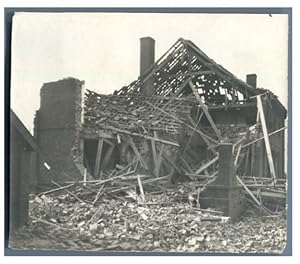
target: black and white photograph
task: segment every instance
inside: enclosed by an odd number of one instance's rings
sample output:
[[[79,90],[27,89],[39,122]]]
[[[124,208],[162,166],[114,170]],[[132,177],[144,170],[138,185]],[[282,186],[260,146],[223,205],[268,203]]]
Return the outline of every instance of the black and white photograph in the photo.
[[[8,247],[13,250],[116,253],[173,254],[260,254],[282,255],[287,250],[288,240],[289,180],[288,156],[289,102],[289,9],[275,9],[256,12],[222,12],[204,11],[186,12],[149,9],[142,11],[56,11],[16,11],[12,16],[11,43],[9,131],[9,188],[7,194],[9,203],[8,218]]]

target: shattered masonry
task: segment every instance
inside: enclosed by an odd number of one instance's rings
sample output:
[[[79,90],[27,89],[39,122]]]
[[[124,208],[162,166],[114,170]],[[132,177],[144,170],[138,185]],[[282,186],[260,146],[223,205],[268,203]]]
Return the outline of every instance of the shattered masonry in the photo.
[[[128,191],[134,186],[140,192],[163,186],[168,183],[189,182],[193,198],[203,200],[202,206],[219,208],[234,219],[242,213],[244,204],[244,193],[258,206],[270,212],[261,202],[262,197],[269,201],[277,198],[285,204],[284,143],[284,123],[287,112],[272,91],[256,87],[256,74],[247,75],[247,83],[240,80],[211,59],[189,40],[179,39],[158,61],[154,62],[154,40],[150,38],[141,38],[141,75],[137,80],[110,95],[103,95],[87,90],[83,99],[81,95],[83,82],[72,78],[44,84],[41,90],[41,106],[35,118],[35,137],[42,152],[39,156],[39,174],[38,183],[40,187],[57,183],[61,186],[69,182],[88,181],[98,181],[98,185],[103,191],[117,193]],[[121,183],[112,179],[132,176],[141,174],[133,182],[129,180]],[[44,160],[50,165],[51,171],[45,169]],[[83,102],[84,109],[80,108]]]

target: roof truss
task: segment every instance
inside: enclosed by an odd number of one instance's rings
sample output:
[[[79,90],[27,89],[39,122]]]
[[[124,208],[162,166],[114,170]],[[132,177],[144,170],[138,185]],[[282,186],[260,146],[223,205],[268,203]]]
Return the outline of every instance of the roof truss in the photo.
[[[114,93],[118,95],[125,95],[129,93],[139,93],[143,84],[151,78],[154,78],[154,89],[156,95],[165,96],[170,96],[185,97],[193,94],[188,84],[189,80],[194,83],[200,97],[206,105],[212,105],[242,104],[252,99],[250,97],[261,93],[261,89],[255,89],[244,82],[238,79],[228,71],[216,63],[211,59],[195,45],[191,41],[179,39],[153,66],[135,81],[128,86]]]

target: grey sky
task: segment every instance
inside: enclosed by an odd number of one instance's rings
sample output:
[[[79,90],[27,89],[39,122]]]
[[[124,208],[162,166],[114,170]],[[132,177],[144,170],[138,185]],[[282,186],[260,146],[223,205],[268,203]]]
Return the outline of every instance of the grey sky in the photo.
[[[39,91],[44,82],[54,81],[67,77],[74,77],[85,81],[85,87],[100,93],[111,93],[136,79],[139,74],[139,37],[150,36],[156,39],[156,60],[180,37],[191,40],[210,57],[230,71],[239,78],[245,80],[246,73],[258,73],[258,86],[269,89],[279,96],[280,101],[287,107],[287,79],[288,15],[270,15],[206,14],[151,14],[59,13],[18,13],[13,19],[12,53],[11,106],[29,130],[33,131],[33,121],[34,113],[39,107]]]

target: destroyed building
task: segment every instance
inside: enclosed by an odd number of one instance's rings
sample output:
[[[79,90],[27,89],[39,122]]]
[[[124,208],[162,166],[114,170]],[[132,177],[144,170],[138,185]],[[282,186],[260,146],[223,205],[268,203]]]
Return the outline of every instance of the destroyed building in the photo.
[[[240,197],[243,183],[253,176],[259,179],[269,179],[275,182],[285,178],[284,167],[285,144],[284,139],[284,126],[287,113],[285,108],[271,91],[257,87],[257,75],[249,74],[245,83],[211,59],[192,42],[184,39],[179,39],[160,59],[154,62],[155,42],[151,37],[141,38],[140,76],[137,80],[110,95],[104,95],[88,90],[84,93],[83,82],[72,78],[44,84],[41,90],[41,105],[36,114],[34,135],[43,155],[38,157],[39,171],[38,186],[45,186],[53,180],[60,182],[91,180],[102,180],[131,172],[147,175],[143,183],[154,186],[180,181],[191,181],[196,190],[199,186],[212,187],[201,194],[205,204],[205,197],[212,197],[213,205],[217,206],[224,199],[229,203],[219,206],[230,215],[238,215],[241,207]]]

